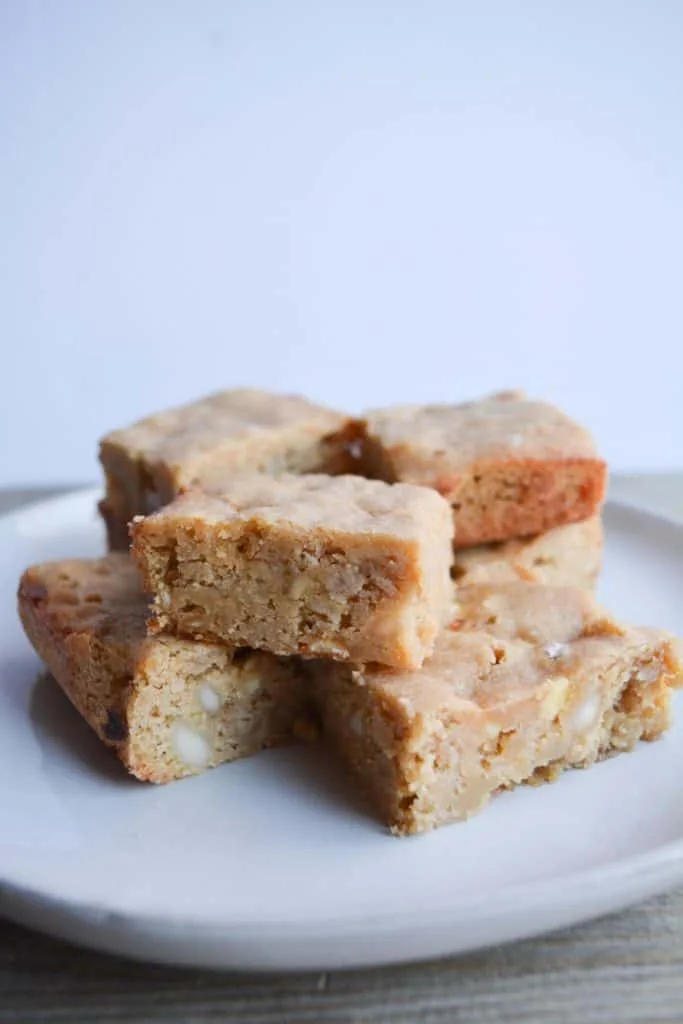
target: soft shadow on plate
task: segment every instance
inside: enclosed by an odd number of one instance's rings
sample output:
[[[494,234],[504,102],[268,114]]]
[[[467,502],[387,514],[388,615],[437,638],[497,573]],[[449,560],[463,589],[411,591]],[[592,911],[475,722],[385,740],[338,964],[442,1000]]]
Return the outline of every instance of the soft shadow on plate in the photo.
[[[300,792],[307,803],[318,806],[331,805],[343,808],[345,818],[353,817],[366,821],[376,821],[368,805],[354,786],[344,769],[331,752],[319,741],[299,745],[287,751],[288,756],[282,759],[278,765],[278,775],[293,792]],[[378,821],[377,828],[386,832]]]
[[[0,661],[0,682],[3,692],[3,696],[7,697],[13,711],[22,716],[25,714],[28,693],[31,686],[41,672],[40,663],[35,656],[29,653],[22,657],[3,657]]]
[[[136,789],[149,787],[130,776],[114,755],[98,738],[70,703],[50,673],[42,672],[35,681],[29,698],[29,712],[37,739],[47,755],[56,755],[63,767],[77,767],[82,771],[94,774],[115,785]],[[345,812],[367,820],[371,815],[367,806],[348,780],[342,768],[320,743],[298,744],[281,752],[286,756],[276,755],[278,779],[286,783],[293,793],[301,792],[309,804],[321,806],[326,804],[344,808]],[[210,769],[209,775],[220,771],[224,776],[239,765],[244,765],[251,758]],[[191,779],[168,784],[185,789]]]

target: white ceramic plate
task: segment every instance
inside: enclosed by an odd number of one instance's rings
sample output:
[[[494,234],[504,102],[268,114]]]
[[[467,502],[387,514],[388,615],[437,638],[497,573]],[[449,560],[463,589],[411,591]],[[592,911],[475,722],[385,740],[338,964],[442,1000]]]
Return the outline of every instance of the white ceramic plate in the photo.
[[[551,786],[505,794],[474,820],[413,839],[394,839],[367,813],[323,750],[301,748],[272,752],[163,788],[130,780],[72,709],[54,684],[36,680],[40,665],[23,636],[14,610],[16,579],[27,564],[45,559],[97,554],[104,544],[94,509],[96,494],[89,491],[35,506],[0,521],[0,910],[18,921],[94,947],[158,961],[256,969],[324,969],[441,956],[530,935],[613,911],[683,880],[683,719],[666,739],[583,772],[570,773]],[[683,526],[633,508],[611,504],[607,510],[607,555],[601,597],[624,618],[683,631]]]

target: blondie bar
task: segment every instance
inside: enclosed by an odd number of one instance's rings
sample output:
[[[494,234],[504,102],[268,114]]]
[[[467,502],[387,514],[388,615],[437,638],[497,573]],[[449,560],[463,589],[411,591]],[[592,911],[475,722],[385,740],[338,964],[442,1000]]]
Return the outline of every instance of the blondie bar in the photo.
[[[556,586],[566,585],[593,589],[601,568],[603,544],[603,529],[601,517],[595,516],[584,521],[556,527],[538,536],[456,550],[451,576],[459,586],[475,583],[512,581],[516,579]]]
[[[393,673],[379,668],[313,663],[313,696],[321,703],[323,727],[380,813],[397,834],[423,832],[445,823],[462,820],[479,811],[496,791],[530,781],[554,778],[563,768],[584,767],[615,752],[630,750],[639,739],[653,740],[669,726],[670,687],[681,685],[683,668],[669,636],[652,630],[623,628],[596,606],[590,592],[575,588],[551,588],[523,582],[462,587],[450,626],[441,636],[434,655],[419,672]]]
[[[75,707],[104,743],[112,748],[128,770],[143,781],[167,782],[293,739],[294,733],[307,722],[304,682],[295,662],[267,654],[163,636],[151,639],[146,633],[147,601],[140,587],[139,576],[127,554],[112,554],[102,559],[57,562],[30,567],[22,576],[18,595],[19,613],[28,638]]]
[[[451,503],[454,512],[456,547],[466,547],[542,533],[556,526],[589,518],[597,512],[605,493],[606,465],[597,455],[591,435],[552,405],[527,399],[522,393],[508,392],[460,405],[398,406],[368,412],[365,419],[364,465],[367,475],[436,488]]]
[[[228,485],[232,474],[246,469],[267,472],[317,472],[338,473],[350,469],[353,461],[348,450],[345,416],[296,396],[285,396],[252,389],[239,389],[220,392],[185,406],[154,415],[127,428],[111,432],[100,442],[100,458],[106,477],[106,494],[99,507],[106,524],[110,549],[126,550],[128,546],[128,523],[136,514],[147,514],[169,502],[179,492],[197,482],[210,488]]]
[[[154,596],[152,628],[167,628],[181,635],[268,650],[279,655],[299,654],[360,662],[373,662],[405,668],[418,667],[431,651],[448,610],[452,585],[449,577],[453,526],[449,505],[433,490],[405,485],[391,485],[354,476],[236,477],[229,491],[221,496],[189,491],[154,515],[133,520],[133,553],[139,564],[147,591]]]

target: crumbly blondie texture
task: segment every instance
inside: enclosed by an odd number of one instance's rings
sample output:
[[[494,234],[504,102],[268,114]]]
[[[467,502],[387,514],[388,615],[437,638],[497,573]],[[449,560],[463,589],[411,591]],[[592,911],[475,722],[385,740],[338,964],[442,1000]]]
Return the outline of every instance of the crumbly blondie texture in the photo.
[[[455,545],[460,548],[540,534],[554,527],[594,516],[603,500],[606,482],[606,465],[597,455],[591,435],[552,405],[527,399],[521,392],[508,392],[460,405],[395,406],[366,413],[363,470],[372,477],[434,487],[452,504],[456,528]]]
[[[129,542],[128,523],[136,514],[147,514],[170,502],[176,494],[196,483],[210,489],[227,487],[233,475],[245,469],[273,474],[283,472],[303,473],[314,472],[339,473],[351,470],[353,459],[350,452],[352,435],[347,428],[347,417],[297,396],[286,396],[250,389],[223,391],[193,403],[149,417],[132,426],[106,435],[100,443],[100,458],[106,477],[106,494],[100,505],[111,550],[126,550]]]
[[[193,637],[272,651],[281,655],[301,654],[364,663],[370,661],[402,668],[419,667],[432,648],[447,614],[452,586],[449,575],[452,552],[452,518],[448,504],[433,490],[405,485],[391,485],[354,476],[290,476],[235,478],[229,493],[219,496],[190,491],[153,516],[137,518],[132,525],[133,553],[141,569],[146,590],[155,597],[153,627]]]
[[[601,568],[603,545],[603,528],[600,515],[587,520],[558,527],[538,536],[456,550],[452,576],[458,587],[475,583],[495,583],[521,580],[555,586],[573,586],[591,589],[595,586]]]
[[[638,739],[656,740],[670,724],[670,690],[681,684],[683,668],[670,637],[654,630],[624,628],[596,606],[589,592],[576,588],[551,588],[523,582],[462,587],[452,621],[439,640],[435,654],[418,673],[392,673],[372,666],[362,669],[315,662],[313,695],[321,703],[323,728],[344,757],[385,821],[399,834],[424,832],[443,824],[463,820],[483,808],[495,792],[525,782],[552,779],[565,768],[590,766],[598,759],[633,748]]]
[[[128,770],[140,779],[157,783],[168,782],[291,740],[308,722],[303,680],[295,662],[270,655],[168,637],[149,638],[146,633],[147,601],[140,586],[139,577],[128,555],[114,553],[102,559],[55,562],[29,568],[21,578],[18,595],[19,613],[28,638],[72,703],[104,743],[113,749]]]

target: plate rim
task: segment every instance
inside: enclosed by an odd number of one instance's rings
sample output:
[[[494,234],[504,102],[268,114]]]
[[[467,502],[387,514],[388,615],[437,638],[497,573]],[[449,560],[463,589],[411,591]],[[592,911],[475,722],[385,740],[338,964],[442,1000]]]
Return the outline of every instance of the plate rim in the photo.
[[[527,936],[575,922],[584,921],[666,889],[683,880],[683,836],[640,852],[539,880],[507,883],[496,889],[494,901],[486,892],[448,899],[408,909],[392,906],[368,914],[336,905],[332,914],[301,919],[292,912],[253,919],[241,913],[234,917],[221,910],[215,916],[170,908],[161,915],[156,908],[123,909],[112,900],[56,894],[45,887],[16,881],[4,870],[0,853],[0,911],[22,924],[40,907],[63,924],[43,929],[57,935],[71,924],[105,929],[113,925],[123,936],[144,932],[153,934],[174,933],[170,940],[185,947],[192,937],[212,942],[229,932],[229,948],[234,949],[242,937],[261,933],[280,945],[287,936],[295,942],[300,938],[310,944],[324,934],[342,942],[355,934],[371,933],[379,939],[388,933],[441,929],[457,922],[460,927],[474,921],[484,926],[512,918],[523,909],[532,919],[535,908],[554,908],[555,924],[538,924],[516,932]],[[0,515],[0,530],[10,529],[30,514],[40,517],[79,501],[96,500],[100,490],[92,484],[33,502]],[[605,506],[683,532],[683,519],[648,508],[636,501],[609,498]],[[189,958],[178,953],[160,958],[171,963],[207,963],[206,957]],[[85,944],[124,953],[124,948],[103,938],[99,944],[91,937],[82,938]],[[590,889],[604,898],[593,914],[587,909],[585,895]],[[235,963],[246,968],[265,969],[269,966],[226,956],[225,967]],[[375,962],[397,962],[421,956],[415,952],[408,955],[393,955],[386,959],[379,954]],[[369,963],[366,957],[355,960],[347,955],[337,959],[339,965],[355,966]],[[453,943],[460,949],[474,949],[498,940],[486,940],[468,945]],[[572,915],[571,908],[576,893],[584,893],[578,913]],[[154,952],[146,951],[140,958],[154,960]],[[300,964],[293,969],[308,969]]]
[[[558,885],[584,890],[590,887],[600,887],[617,876],[620,882],[626,881],[621,876],[640,875],[643,868],[652,868],[659,872],[665,869],[679,867],[683,878],[683,838],[658,845],[650,850],[595,866],[564,873],[560,876],[503,885],[495,891],[496,908],[499,912],[503,903],[519,903],[529,907],[531,894],[556,892]],[[44,900],[57,908],[70,908],[79,913],[135,920],[151,927],[155,925],[208,928],[226,924],[225,917],[196,917],[185,912],[169,911],[162,917],[146,908],[131,912],[105,902],[57,895],[20,883],[0,877],[0,901],[6,892],[23,900]],[[397,919],[409,921],[416,919],[422,921],[427,914],[437,922],[442,918],[452,919],[452,908],[441,905],[424,907],[419,910],[395,910],[371,914],[366,918],[354,911],[346,915],[312,919],[305,922],[286,915],[254,921],[248,918],[230,918],[229,925],[236,928],[263,927],[291,928],[320,926],[328,929],[340,925],[355,926],[360,922],[372,922],[373,927],[385,924],[387,928],[395,926]],[[483,912],[490,904],[490,894],[458,901],[458,909],[468,916],[485,917]],[[419,840],[419,836],[406,838],[408,842]]]

